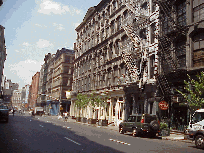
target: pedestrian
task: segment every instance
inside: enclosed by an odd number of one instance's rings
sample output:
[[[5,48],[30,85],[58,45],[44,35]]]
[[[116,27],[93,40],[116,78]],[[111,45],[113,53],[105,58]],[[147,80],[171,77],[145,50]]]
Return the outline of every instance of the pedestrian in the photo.
[[[68,118],[68,113],[66,112],[64,113],[65,119],[66,122]]]
[[[32,112],[32,117],[35,117],[34,110]]]
[[[15,110],[13,108],[13,113],[12,111],[14,117]]]

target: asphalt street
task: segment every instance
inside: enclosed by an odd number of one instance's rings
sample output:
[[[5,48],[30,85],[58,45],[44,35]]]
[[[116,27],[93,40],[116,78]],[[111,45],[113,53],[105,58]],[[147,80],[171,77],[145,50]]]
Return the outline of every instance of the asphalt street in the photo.
[[[115,131],[102,128],[98,127],[89,126],[85,124],[70,122],[65,122],[49,117],[43,117],[37,116],[34,118],[30,116],[26,115],[15,114],[15,116],[10,115],[9,123],[0,122],[0,152],[5,153],[19,153],[17,152],[26,153],[31,152],[42,153],[47,152],[51,153],[58,152],[62,153],[71,152],[113,152],[124,152],[139,153],[143,152],[154,153],[161,153],[190,152],[188,153],[197,152],[204,152],[204,151],[196,148],[194,144],[190,143],[163,140],[159,138],[155,138],[133,137],[129,134],[122,135]]]

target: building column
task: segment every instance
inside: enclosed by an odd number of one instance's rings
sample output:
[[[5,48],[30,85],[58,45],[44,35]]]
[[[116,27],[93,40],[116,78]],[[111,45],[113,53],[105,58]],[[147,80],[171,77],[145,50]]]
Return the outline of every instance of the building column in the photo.
[[[136,95],[132,94],[133,100],[133,107],[132,114],[135,114],[136,112],[136,105],[135,96]]]
[[[128,113],[129,108],[129,104],[127,99],[127,95],[125,95],[125,100],[124,113],[124,120],[128,120],[127,119],[129,115],[129,111]]]

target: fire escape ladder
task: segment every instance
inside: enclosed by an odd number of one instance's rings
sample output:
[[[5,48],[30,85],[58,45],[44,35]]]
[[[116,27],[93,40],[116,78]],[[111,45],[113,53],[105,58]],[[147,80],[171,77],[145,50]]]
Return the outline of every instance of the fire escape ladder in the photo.
[[[132,54],[130,53],[125,52],[127,51],[123,51],[122,54],[123,59],[125,63],[127,66],[127,68],[129,72],[131,79],[131,81],[136,82],[138,75],[138,69],[135,63],[135,61],[132,57]]]
[[[176,64],[174,59],[172,57],[172,49],[170,48],[171,42],[167,36],[162,36],[164,37],[159,37],[159,44],[161,48],[162,53],[161,54],[165,59],[169,66],[170,70],[171,71],[173,72],[177,70],[177,64]],[[178,60],[177,58],[176,61]]]
[[[162,58],[163,56],[163,60],[165,60],[170,70],[170,72],[174,72],[177,70],[177,66],[175,62],[175,59],[173,59],[172,54],[171,44],[172,40],[167,36],[165,35],[163,36],[159,36],[158,39],[161,52],[160,51]],[[175,0],[155,0],[154,2],[158,4],[166,17],[167,17],[168,21],[169,24],[173,31],[174,30],[179,30],[179,32],[181,28],[177,25],[171,14],[172,12],[173,7]],[[169,95],[171,94],[171,89],[168,81],[164,73],[163,71],[163,73],[157,76],[157,79],[162,93],[164,97],[168,97],[169,102],[171,102],[171,99]],[[174,11],[173,13],[175,13]]]
[[[134,25],[133,21],[135,18],[134,14],[133,14],[129,16],[128,17],[128,18],[123,21],[122,24],[123,29],[127,32],[126,33],[133,43],[134,45],[135,43],[138,47],[140,39],[136,32],[136,31],[133,25]]]
[[[124,0],[122,3],[133,13],[128,16],[122,23],[122,26],[125,31],[127,35],[130,39],[132,43],[131,45],[132,47],[131,49],[134,51],[131,51],[127,49],[125,51],[123,48],[122,56],[126,65],[127,65],[128,70],[131,77],[131,80],[134,82],[139,81],[138,78],[139,74],[141,75],[137,66],[135,56],[138,58],[141,54],[141,50],[144,50],[144,48],[141,49],[140,44],[140,38],[137,33],[140,25],[147,21],[148,17],[144,15],[140,9],[139,3],[139,1],[137,0]],[[142,78],[140,75],[140,82],[142,85],[142,81],[141,78]]]
[[[126,7],[127,5],[127,8],[133,12],[136,18],[137,17],[141,15],[137,12],[136,11],[137,6],[138,8],[137,3],[138,3],[137,0],[125,0],[122,2]]]
[[[163,9],[163,12],[168,19],[169,22],[172,29],[173,30],[177,30],[177,35],[180,34],[186,35],[186,28],[187,28],[186,26],[182,26],[176,23],[176,22],[173,18],[171,13],[175,13],[177,12],[173,9],[175,8],[173,7],[176,1],[177,0],[162,0],[164,1],[157,0],[159,1],[155,1],[160,7],[162,11]]]
[[[140,40],[133,26],[134,15],[132,15],[130,16],[122,22],[122,26],[126,33],[129,38],[130,38],[131,42],[130,44],[124,44],[123,49],[122,56],[124,61],[127,66],[127,68],[129,72],[131,79],[132,82],[136,82],[138,77],[138,69],[136,65],[134,57],[135,55],[137,56],[141,53],[137,52],[139,51],[138,47],[140,42],[139,42]],[[127,49],[124,49],[125,48]]]
[[[170,89],[171,91],[168,80],[166,79],[165,75],[161,74],[163,75],[158,75],[157,78],[160,88],[162,92],[162,94],[168,96],[166,95],[170,95]]]

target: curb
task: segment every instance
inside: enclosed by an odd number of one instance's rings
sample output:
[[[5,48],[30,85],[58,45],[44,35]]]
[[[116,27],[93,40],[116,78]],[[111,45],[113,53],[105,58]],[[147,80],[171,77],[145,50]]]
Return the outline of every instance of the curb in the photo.
[[[90,124],[79,122],[77,122],[73,119],[68,119],[68,122],[76,123],[85,125],[95,127],[107,129],[115,131],[118,131],[117,127],[116,129],[112,128],[109,127],[111,126],[99,126],[96,124]],[[182,138],[184,139],[176,139],[176,137],[171,137],[173,138],[167,137],[162,137],[162,140],[166,140],[177,141],[188,143],[193,143],[193,141],[189,140]],[[170,131],[170,134],[180,135],[184,135],[184,132],[180,131]],[[63,120],[61,120],[57,118],[56,118],[57,120],[61,121]]]
[[[162,136],[162,140],[166,140],[177,141],[188,143],[195,143],[193,141],[184,139],[179,139],[167,138],[163,138]]]

